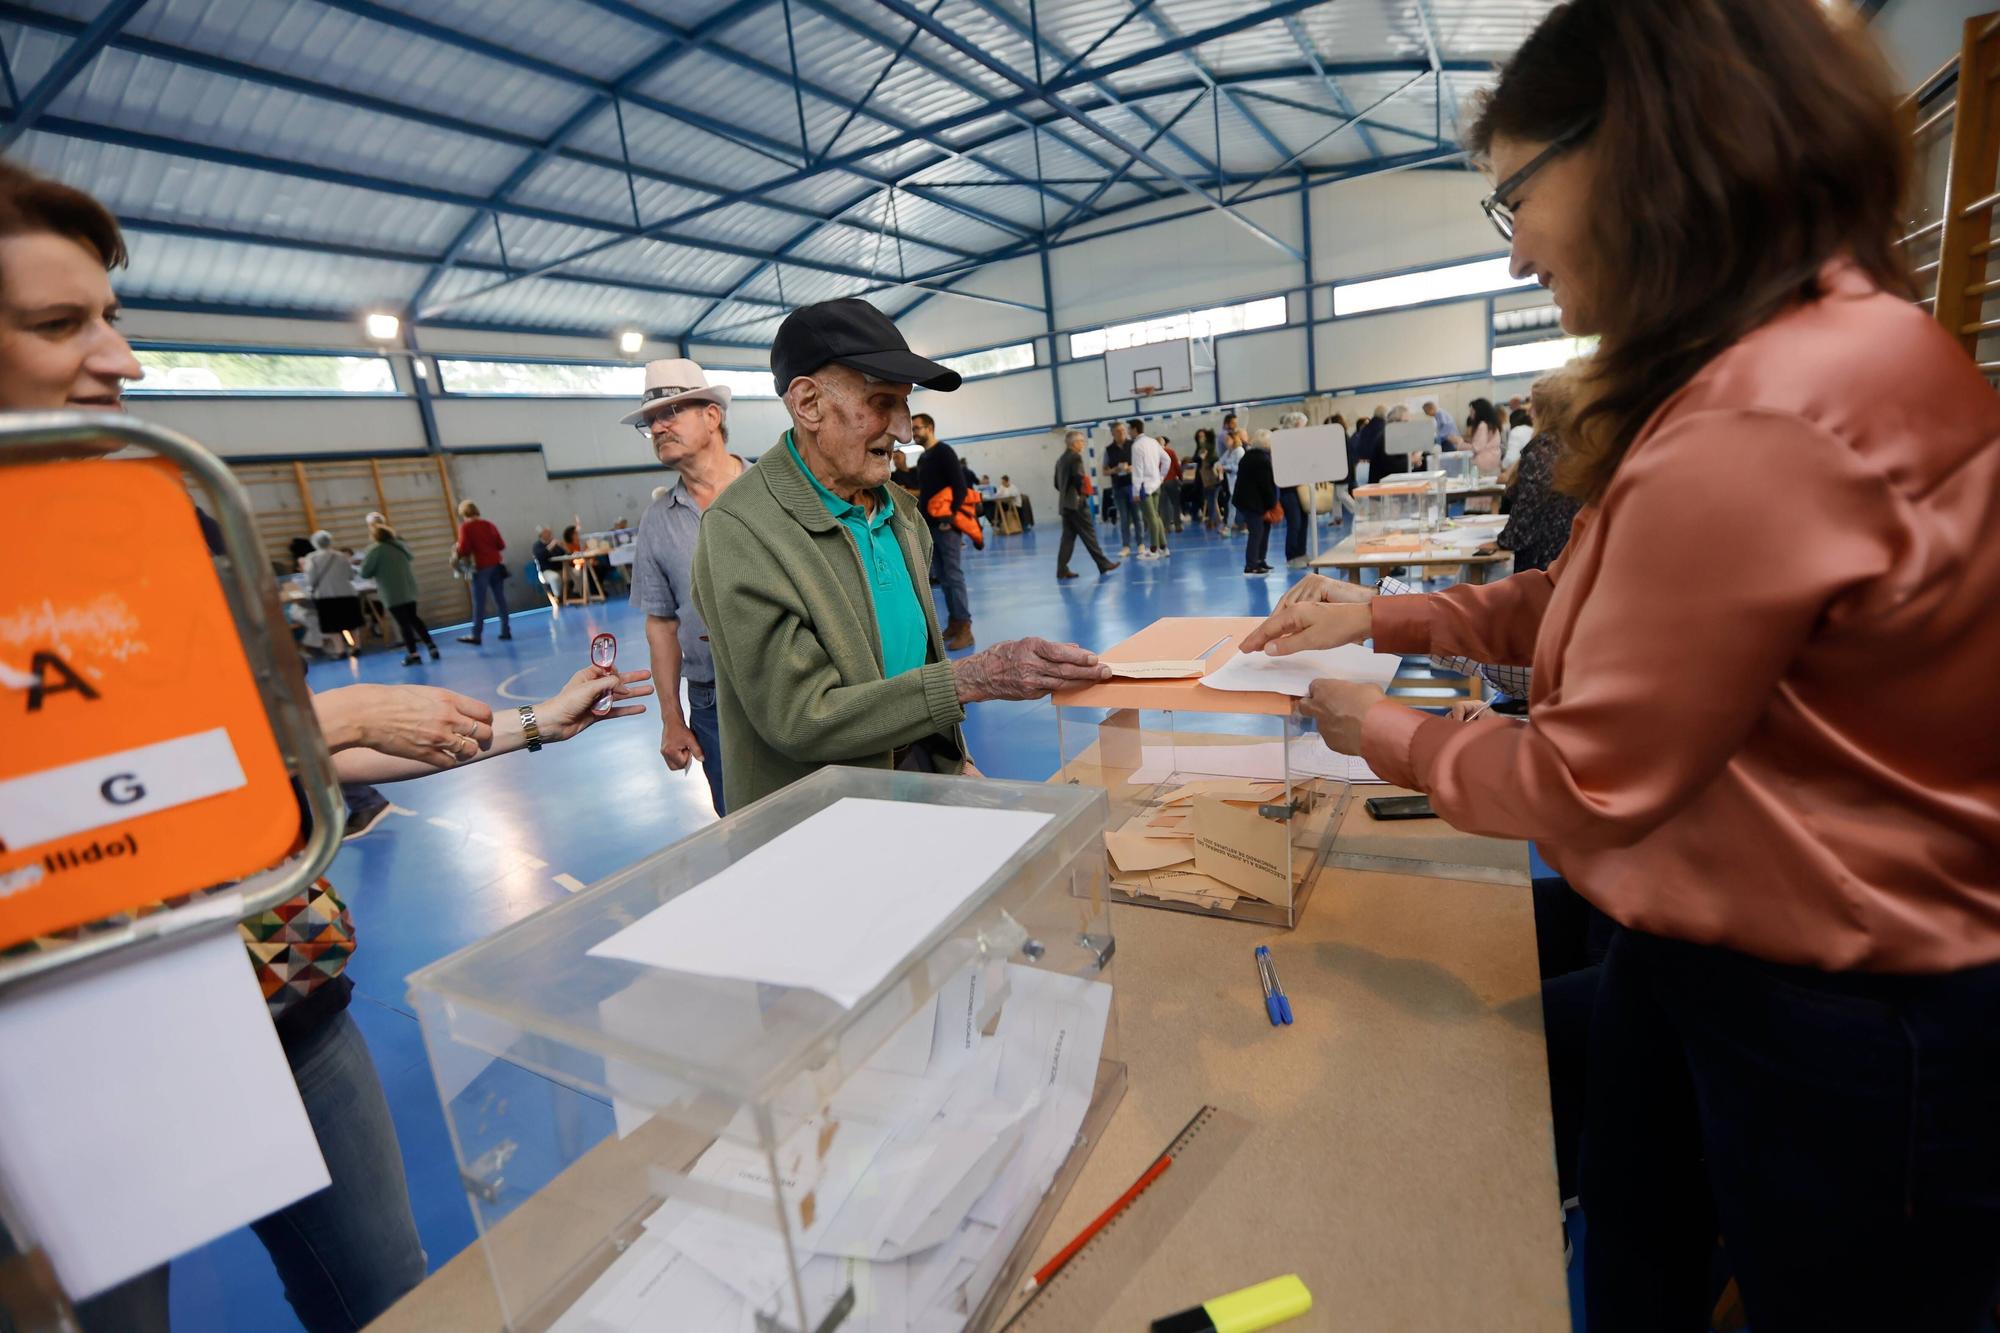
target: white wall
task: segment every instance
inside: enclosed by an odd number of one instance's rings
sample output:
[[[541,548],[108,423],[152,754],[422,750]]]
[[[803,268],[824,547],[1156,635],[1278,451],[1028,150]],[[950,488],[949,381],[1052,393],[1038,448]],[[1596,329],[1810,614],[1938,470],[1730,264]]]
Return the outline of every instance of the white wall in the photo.
[[[2000,5],[1996,0],[1888,0],[1872,21],[1871,27],[1899,75],[1899,86],[1906,91],[1962,49],[1964,20],[1974,16],[1993,13]]]

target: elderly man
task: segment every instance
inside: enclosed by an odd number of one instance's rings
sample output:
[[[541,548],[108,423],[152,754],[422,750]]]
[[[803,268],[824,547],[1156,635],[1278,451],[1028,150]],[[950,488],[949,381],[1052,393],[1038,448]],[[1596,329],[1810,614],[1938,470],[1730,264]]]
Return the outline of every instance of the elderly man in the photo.
[[[1119,567],[1120,562],[1109,559],[1099,546],[1084,489],[1087,472],[1084,460],[1085,436],[1081,430],[1071,430],[1066,434],[1065,449],[1057,461],[1054,477],[1063,531],[1058,554],[1058,582],[1078,577],[1069,565],[1075,545],[1080,539],[1102,576]]]
[[[658,462],[678,472],[678,484],[664,488],[640,520],[633,567],[632,604],[646,615],[646,634],[662,718],[661,755],[670,768],[679,773],[700,759],[716,813],[726,812],[713,657],[709,631],[697,606],[692,568],[704,513],[748,465],[729,452],[726,418],[732,391],[724,386],[710,386],[703,368],[689,359],[664,359],[649,363],[641,406],[621,420],[644,434]],[[682,679],[687,680],[688,711],[684,718],[680,701]]]
[[[803,307],[786,318],[773,343],[770,365],[793,426],[706,514],[694,564],[695,600],[711,628],[729,808],[740,808],[830,763],[950,773],[972,772],[960,726],[967,704],[980,700],[1037,698],[1074,683],[1107,679],[1110,671],[1083,649],[1033,638],[1001,644],[956,660],[948,659],[928,590],[931,535],[913,497],[887,484],[898,443],[912,438],[907,398],[914,384],[945,393],[957,389],[961,376],[912,353],[892,322],[865,302],[849,298]]]

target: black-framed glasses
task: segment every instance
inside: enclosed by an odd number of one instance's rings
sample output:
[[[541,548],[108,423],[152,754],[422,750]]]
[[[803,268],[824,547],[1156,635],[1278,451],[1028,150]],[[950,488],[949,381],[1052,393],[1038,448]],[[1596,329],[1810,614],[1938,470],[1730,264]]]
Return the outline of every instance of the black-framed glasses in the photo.
[[[1502,237],[1511,243],[1514,235],[1514,218],[1512,206],[1508,202],[1535,173],[1590,133],[1596,123],[1594,119],[1582,123],[1563,133],[1520,169],[1498,185],[1481,203],[1482,209]]]
[[[706,400],[695,400],[691,399],[669,405],[633,424],[634,429],[642,436],[650,440],[654,423],[673,419],[685,410],[706,406]]]

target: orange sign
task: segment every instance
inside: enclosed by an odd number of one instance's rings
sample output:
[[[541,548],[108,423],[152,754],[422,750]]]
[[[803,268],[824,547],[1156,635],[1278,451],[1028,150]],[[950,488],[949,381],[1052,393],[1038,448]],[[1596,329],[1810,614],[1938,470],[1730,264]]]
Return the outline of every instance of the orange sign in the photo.
[[[19,551],[0,593],[0,947],[198,889],[241,879],[282,859],[299,837],[300,811],[198,520],[175,467],[162,461],[48,462],[4,470],[7,510]]]

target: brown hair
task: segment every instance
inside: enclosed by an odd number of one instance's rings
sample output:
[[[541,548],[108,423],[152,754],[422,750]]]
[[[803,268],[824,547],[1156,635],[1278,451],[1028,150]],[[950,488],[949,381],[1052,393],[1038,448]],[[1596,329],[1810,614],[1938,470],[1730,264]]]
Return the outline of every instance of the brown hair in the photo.
[[[1467,142],[1483,156],[1497,137],[1547,144],[1586,125],[1596,164],[1590,235],[1601,339],[1597,352],[1579,366],[1575,410],[1566,423],[1559,486],[1586,501],[1600,498],[1631,444],[1654,412],[1718,354],[1786,308],[1821,296],[1818,276],[1825,263],[1846,255],[1881,288],[1909,297],[1913,288],[1895,239],[1910,170],[1906,132],[1886,64],[1852,23],[1832,17],[1817,0],[1573,0],[1554,9],[1507,64],[1496,88],[1482,98]]]
[[[480,517],[480,510],[474,501],[467,499],[461,501],[458,507],[458,511],[461,517],[468,519]]]
[[[49,232],[77,241],[93,251],[108,270],[128,263],[128,254],[118,222],[105,206],[84,191],[37,175],[8,160],[0,159],[0,237]]]

